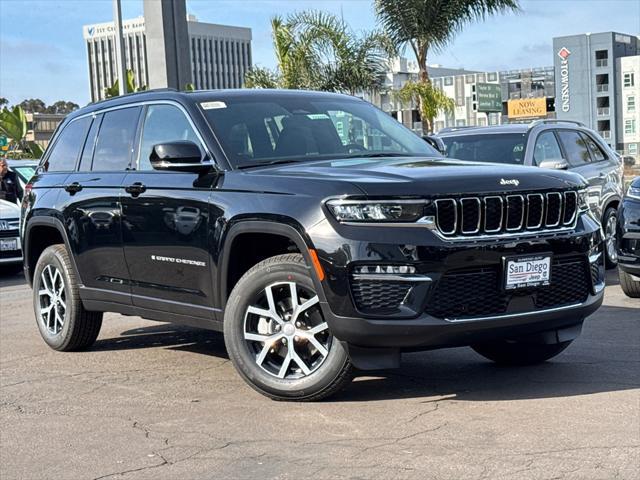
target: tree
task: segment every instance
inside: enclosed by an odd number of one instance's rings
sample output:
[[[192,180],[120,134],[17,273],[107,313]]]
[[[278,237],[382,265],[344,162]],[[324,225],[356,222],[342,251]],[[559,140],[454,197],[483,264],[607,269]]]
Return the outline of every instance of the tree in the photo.
[[[19,105],[24,112],[31,113],[44,113],[46,110],[46,104],[40,99],[29,99],[27,100],[23,100]]]
[[[45,108],[46,113],[61,114],[67,114],[79,108],[79,106],[72,102],[64,101],[60,100],[51,105]]]
[[[9,101],[4,97],[0,97],[0,107],[2,107],[6,105],[8,105]]]
[[[280,83],[280,78],[278,73],[266,68],[258,67],[252,67],[245,75],[245,88],[267,88],[274,89],[279,87]]]
[[[421,119],[432,119],[437,116],[440,111],[444,111],[452,114],[455,106],[453,99],[447,97],[443,91],[437,88],[429,81],[408,81],[403,86],[396,94],[400,101],[404,103],[409,103],[413,102],[419,106]]]
[[[436,51],[441,51],[467,23],[483,19],[488,16],[510,11],[515,12],[519,10],[518,0],[375,0],[375,8],[379,22],[388,36],[400,50],[408,45],[414,53],[419,69],[419,82],[430,82],[427,67],[428,53]],[[423,118],[431,131],[433,117]],[[422,103],[428,99],[420,97],[420,110],[432,110],[432,108],[423,108]],[[436,105],[436,112],[444,107]]]
[[[41,157],[43,152],[40,146],[33,142],[26,141],[27,129],[27,124],[26,115],[24,109],[19,105],[10,110],[5,107],[0,113],[0,133],[10,139],[9,148],[7,156],[23,156],[17,151],[22,151],[22,154],[29,152],[29,156],[36,158]]]
[[[131,70],[127,70],[126,73],[127,76],[125,93],[130,93],[147,90],[149,88],[145,85],[137,86],[134,72]],[[116,79],[112,86],[104,88],[105,97],[108,98],[115,97],[119,96],[119,79]]]

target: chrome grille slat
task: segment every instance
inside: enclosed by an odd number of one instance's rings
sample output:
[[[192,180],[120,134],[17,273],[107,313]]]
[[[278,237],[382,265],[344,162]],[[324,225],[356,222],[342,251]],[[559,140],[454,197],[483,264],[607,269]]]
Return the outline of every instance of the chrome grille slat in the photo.
[[[554,192],[544,193],[529,193],[479,196],[435,199],[435,208],[437,232],[444,237],[465,239],[477,237],[488,238],[492,236],[500,237],[522,234],[532,235],[560,229],[565,230],[574,226],[578,216],[577,197],[576,191]]]

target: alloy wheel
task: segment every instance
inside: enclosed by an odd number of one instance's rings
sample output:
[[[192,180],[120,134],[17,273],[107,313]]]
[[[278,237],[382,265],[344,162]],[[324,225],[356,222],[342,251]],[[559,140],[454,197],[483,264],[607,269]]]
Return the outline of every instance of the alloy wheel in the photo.
[[[61,331],[64,324],[66,313],[66,299],[65,286],[62,274],[56,266],[52,265],[47,265],[43,270],[40,277],[40,288],[38,292],[40,321],[46,330],[50,335],[58,335]]]
[[[331,347],[332,337],[322,315],[317,295],[307,288],[293,282],[279,282],[267,286],[258,296],[255,302],[246,309],[243,331],[245,341],[258,366],[269,374],[281,379],[298,379],[309,375],[318,369],[325,361]]]
[[[617,224],[617,220],[615,215],[611,215],[608,219],[605,228],[605,241],[607,253],[609,260],[615,262],[617,261],[616,239],[617,235],[616,228]]]

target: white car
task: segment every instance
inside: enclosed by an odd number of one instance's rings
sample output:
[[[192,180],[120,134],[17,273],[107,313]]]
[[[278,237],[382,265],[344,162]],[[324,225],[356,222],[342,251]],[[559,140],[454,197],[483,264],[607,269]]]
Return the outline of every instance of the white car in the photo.
[[[0,200],[0,266],[11,264],[13,265],[22,263],[23,259],[21,244],[19,233],[19,228],[20,208],[15,204],[4,200]]]

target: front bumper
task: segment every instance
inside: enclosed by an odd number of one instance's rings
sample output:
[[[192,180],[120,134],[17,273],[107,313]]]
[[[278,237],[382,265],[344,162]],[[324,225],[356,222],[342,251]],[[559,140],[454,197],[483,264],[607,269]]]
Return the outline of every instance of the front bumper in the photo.
[[[412,350],[467,345],[491,339],[515,337],[559,329],[579,324],[602,304],[604,287],[603,240],[600,225],[589,215],[583,215],[574,230],[549,237],[511,238],[479,243],[475,241],[447,243],[416,229],[409,231],[364,230],[336,231],[340,236],[330,243],[329,229],[324,227],[321,242],[314,240],[327,276],[323,283],[322,308],[334,336],[352,346]],[[403,298],[397,307],[374,301],[375,308],[363,308],[362,290],[354,290],[354,266],[363,265],[409,265],[415,268],[415,274],[430,278],[430,282],[417,283],[404,297],[395,290],[379,288],[376,298]],[[540,288],[514,294],[501,292],[503,258],[515,255],[532,255],[550,253],[558,264],[552,266],[551,286],[543,294]],[[567,295],[560,291],[550,297],[547,293],[555,286],[571,286],[581,281],[583,290],[579,297]],[[463,277],[455,284],[456,292],[452,294],[448,280],[454,273]],[[565,264],[579,269],[566,271],[554,281],[554,267],[559,273]],[[444,295],[449,297],[442,308],[433,307]],[[474,282],[467,285],[465,275],[476,275]],[[483,284],[484,278],[489,278],[491,282]],[[379,242],[371,241],[378,234]],[[329,254],[329,245],[335,250]],[[491,296],[492,302],[484,301]]]
[[[18,236],[16,231],[4,231],[0,233],[0,241],[3,245],[7,242],[15,242],[16,249],[6,250],[0,248],[0,265],[7,264],[12,264],[19,263],[23,261],[23,256],[20,238]]]
[[[621,270],[636,276],[640,276],[640,201],[626,198],[618,212],[618,230],[617,234],[618,242],[618,265]]]

